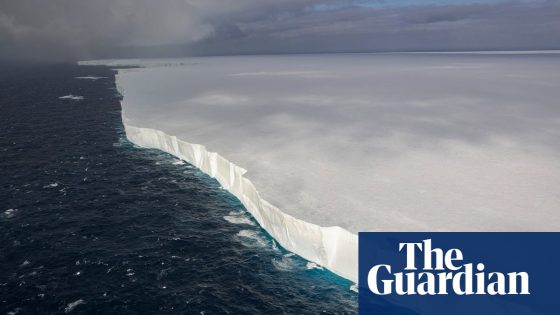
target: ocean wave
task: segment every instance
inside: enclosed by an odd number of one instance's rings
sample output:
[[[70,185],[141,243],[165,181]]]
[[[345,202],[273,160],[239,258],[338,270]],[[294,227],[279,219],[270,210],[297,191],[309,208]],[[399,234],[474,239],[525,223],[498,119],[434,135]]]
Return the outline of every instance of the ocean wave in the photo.
[[[253,230],[240,230],[236,235],[236,237],[244,246],[249,247],[267,247],[268,243],[267,239],[258,232]]]
[[[245,216],[233,216],[230,215],[222,217],[225,219],[225,220],[233,224],[241,224],[254,226],[255,225],[251,220],[251,219]]]
[[[275,268],[280,271],[291,272],[303,269],[301,264],[294,258],[294,255],[290,255],[286,254],[287,255],[284,255],[279,258],[274,258],[272,259],[272,263]]]
[[[183,165],[186,163],[183,161],[178,159],[176,160],[171,164],[176,165]]]
[[[8,209],[3,212],[3,217],[7,218],[10,219],[8,218],[13,218],[18,210],[16,209]]]
[[[82,299],[80,299],[73,302],[69,303],[68,303],[64,311],[66,312],[64,313],[68,313],[72,311],[78,306],[87,303]]]
[[[324,270],[324,268],[320,266],[315,263],[311,262],[307,262],[306,267],[307,270],[317,269],[320,270]]]

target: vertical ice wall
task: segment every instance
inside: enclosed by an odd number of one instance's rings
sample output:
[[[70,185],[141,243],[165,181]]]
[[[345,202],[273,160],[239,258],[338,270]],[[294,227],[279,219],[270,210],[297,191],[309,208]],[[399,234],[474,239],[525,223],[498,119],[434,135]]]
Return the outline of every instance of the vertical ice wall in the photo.
[[[142,147],[155,148],[173,155],[190,163],[218,181],[222,187],[236,196],[264,229],[281,245],[286,249],[293,252],[310,261],[314,262],[351,281],[357,282],[358,260],[358,243],[357,236],[339,227],[323,227],[297,219],[283,212],[260,197],[259,193],[250,180],[244,177],[246,170],[230,162],[215,152],[209,152],[203,145],[190,143],[180,140],[161,131],[147,128],[139,128],[125,124],[127,138],[132,142]]]
[[[186,160],[217,179],[223,186],[237,196],[263,227],[286,248],[351,280],[357,279],[357,231],[539,231],[560,229],[560,193],[560,114],[560,54],[527,54],[513,55],[472,55],[450,54],[275,56],[192,58],[177,60],[140,60],[131,62],[147,68],[120,70],[117,81],[123,95],[123,117],[129,139],[138,145],[161,149]],[[189,144],[171,136],[203,145]]]

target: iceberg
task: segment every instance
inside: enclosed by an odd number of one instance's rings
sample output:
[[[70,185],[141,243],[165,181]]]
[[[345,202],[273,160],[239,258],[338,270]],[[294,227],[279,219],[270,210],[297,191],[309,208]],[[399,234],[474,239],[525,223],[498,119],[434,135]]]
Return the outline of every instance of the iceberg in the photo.
[[[75,77],[76,79],[83,80],[91,80],[95,81],[100,79],[104,79],[107,77],[93,76],[78,76],[80,77]]]
[[[193,165],[217,180],[221,186],[239,199],[261,227],[286,249],[349,280],[357,282],[358,260],[357,231],[560,231],[560,123],[560,53],[525,52],[512,54],[494,53],[460,54],[357,54],[217,57],[92,61],[81,64],[106,64],[112,66],[140,66],[118,70],[117,85],[123,97],[122,112],[127,138],[139,146],[163,150]]]
[[[82,96],[70,95],[66,95],[64,96],[60,96],[59,99],[66,99],[78,101],[78,100],[82,100],[85,98]]]

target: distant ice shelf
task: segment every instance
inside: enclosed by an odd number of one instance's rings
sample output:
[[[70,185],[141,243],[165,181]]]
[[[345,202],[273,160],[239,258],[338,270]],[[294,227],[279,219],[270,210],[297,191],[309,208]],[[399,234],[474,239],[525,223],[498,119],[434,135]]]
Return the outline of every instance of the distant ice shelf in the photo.
[[[128,139],[141,146],[161,149],[189,162],[214,178],[241,201],[261,226],[285,248],[352,281],[357,281],[357,231],[541,231],[560,230],[560,110],[560,54],[527,52],[512,54],[367,54],[213,57],[176,59],[92,61],[81,64],[138,65],[144,68],[119,69],[117,83],[122,95],[123,119]]]

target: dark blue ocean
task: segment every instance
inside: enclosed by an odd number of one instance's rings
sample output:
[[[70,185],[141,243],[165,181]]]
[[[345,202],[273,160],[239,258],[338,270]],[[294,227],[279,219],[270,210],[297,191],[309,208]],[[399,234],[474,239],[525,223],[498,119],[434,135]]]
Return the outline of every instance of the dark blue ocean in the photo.
[[[218,186],[216,181],[167,154],[135,147],[125,139],[120,113],[119,96],[115,88],[114,71],[105,67],[65,65],[5,65],[0,65],[0,314],[357,314],[357,294],[349,290],[351,283],[326,271],[309,267],[306,261],[283,250],[259,227],[236,199]],[[84,96],[82,100],[58,99],[66,95]],[[106,77],[98,80],[75,79],[82,76]]]

